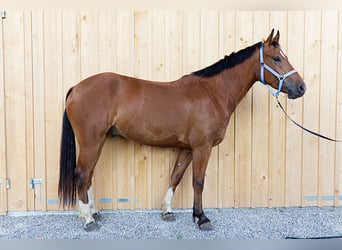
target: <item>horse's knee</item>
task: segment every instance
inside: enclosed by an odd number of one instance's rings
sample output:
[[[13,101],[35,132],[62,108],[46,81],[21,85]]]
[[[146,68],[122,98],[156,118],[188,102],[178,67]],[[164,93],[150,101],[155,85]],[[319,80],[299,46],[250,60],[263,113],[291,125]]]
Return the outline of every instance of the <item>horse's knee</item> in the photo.
[[[196,190],[201,192],[202,190],[203,192],[204,184],[204,178],[199,178],[201,179],[197,179],[193,181],[193,188]]]

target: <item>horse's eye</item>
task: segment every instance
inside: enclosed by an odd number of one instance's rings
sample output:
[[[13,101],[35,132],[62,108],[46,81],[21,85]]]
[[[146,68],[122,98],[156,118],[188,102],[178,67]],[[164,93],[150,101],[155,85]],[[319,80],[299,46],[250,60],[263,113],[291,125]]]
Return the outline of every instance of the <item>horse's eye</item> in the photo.
[[[280,62],[281,60],[279,56],[277,56],[272,59],[276,62]]]

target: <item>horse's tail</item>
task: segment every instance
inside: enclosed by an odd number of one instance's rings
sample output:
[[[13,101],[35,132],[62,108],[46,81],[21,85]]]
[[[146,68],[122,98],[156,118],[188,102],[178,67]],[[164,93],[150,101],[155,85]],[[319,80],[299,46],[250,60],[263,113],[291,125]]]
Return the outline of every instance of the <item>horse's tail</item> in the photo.
[[[60,170],[58,192],[59,198],[63,206],[67,205],[69,207],[75,205],[76,201],[76,178],[75,174],[76,164],[76,154],[75,135],[67,114],[65,109],[63,117],[62,134],[61,138],[60,161]],[[72,89],[67,93],[67,99],[70,93],[71,93]]]

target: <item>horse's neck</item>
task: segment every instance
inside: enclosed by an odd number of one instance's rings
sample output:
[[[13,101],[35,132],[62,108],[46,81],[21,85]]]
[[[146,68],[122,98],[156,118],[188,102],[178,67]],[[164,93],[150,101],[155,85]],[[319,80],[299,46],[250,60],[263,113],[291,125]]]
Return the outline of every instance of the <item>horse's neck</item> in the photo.
[[[246,61],[235,67],[228,69],[224,71],[216,77],[220,77],[220,82],[222,86],[222,91],[223,91],[227,101],[227,107],[231,113],[233,112],[237,106],[253,85],[257,80],[255,74],[255,65],[259,64],[253,58],[251,58],[246,60]]]

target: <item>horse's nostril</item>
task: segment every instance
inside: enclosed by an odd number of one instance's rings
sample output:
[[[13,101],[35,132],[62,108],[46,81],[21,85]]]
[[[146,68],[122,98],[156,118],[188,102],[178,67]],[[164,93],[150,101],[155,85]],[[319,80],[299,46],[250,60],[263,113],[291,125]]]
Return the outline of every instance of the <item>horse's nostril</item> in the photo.
[[[306,90],[306,85],[303,83],[302,83],[298,85],[298,91],[302,94],[304,94]]]

